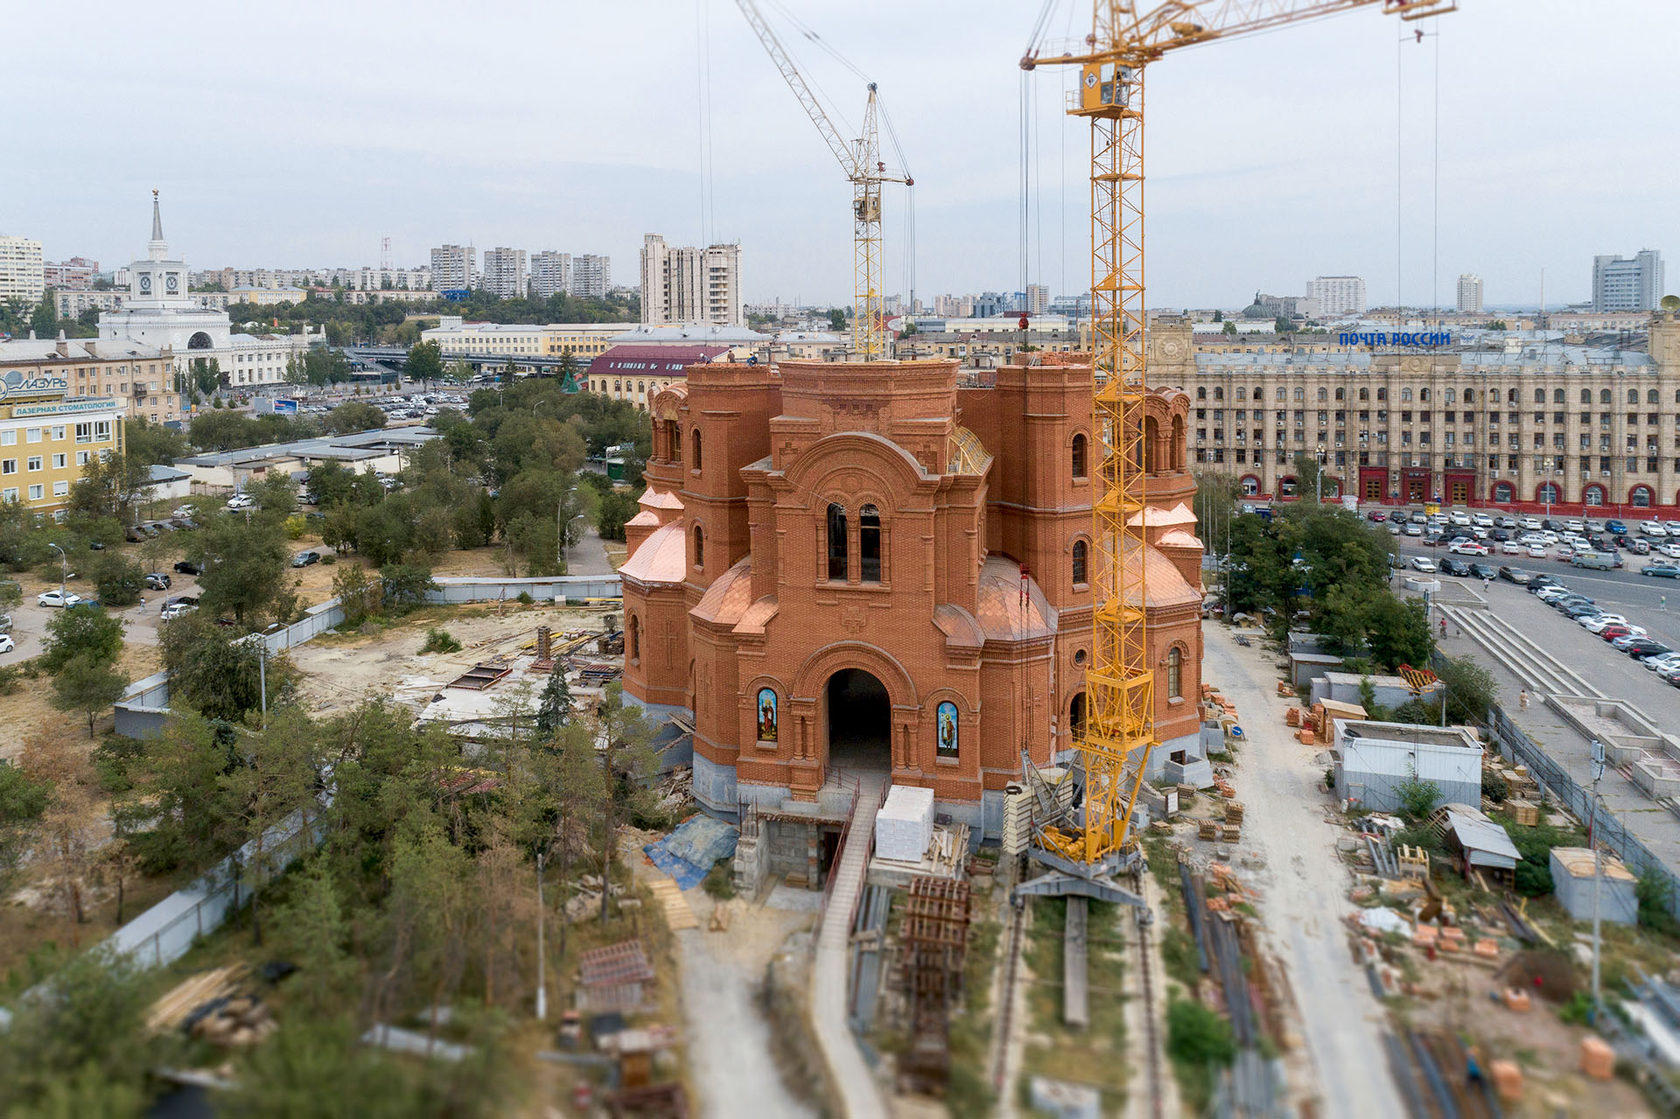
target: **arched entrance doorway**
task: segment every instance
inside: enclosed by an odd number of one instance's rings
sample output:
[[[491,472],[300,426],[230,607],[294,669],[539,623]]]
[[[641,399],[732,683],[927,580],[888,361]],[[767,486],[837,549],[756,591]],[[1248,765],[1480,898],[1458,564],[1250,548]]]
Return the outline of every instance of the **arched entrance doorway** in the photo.
[[[891,766],[891,703],[885,686],[872,674],[862,669],[848,668],[835,672],[829,679],[825,689],[829,766],[851,769],[889,770]]]

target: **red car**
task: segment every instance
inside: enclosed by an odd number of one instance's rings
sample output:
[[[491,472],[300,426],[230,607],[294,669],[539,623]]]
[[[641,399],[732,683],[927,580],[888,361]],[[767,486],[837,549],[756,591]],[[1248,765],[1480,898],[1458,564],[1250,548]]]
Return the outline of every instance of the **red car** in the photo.
[[[1383,522],[1387,520],[1387,515],[1385,511],[1381,509],[1374,509],[1367,512],[1367,518],[1372,522]]]
[[[1616,638],[1630,635],[1633,631],[1627,625],[1613,624],[1600,631],[1599,636],[1608,643]]]

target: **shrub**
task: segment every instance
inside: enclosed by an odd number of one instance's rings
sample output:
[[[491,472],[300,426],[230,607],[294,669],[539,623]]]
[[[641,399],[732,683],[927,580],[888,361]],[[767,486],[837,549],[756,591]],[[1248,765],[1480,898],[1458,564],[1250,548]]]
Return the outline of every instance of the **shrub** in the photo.
[[[1648,870],[1638,878],[1636,885],[1636,896],[1638,904],[1638,922],[1641,927],[1668,934],[1676,933],[1678,924],[1670,908],[1673,894],[1672,882],[1660,871]]]
[[[736,896],[732,880],[731,860],[719,859],[707,873],[702,883],[705,893],[718,900],[728,900]]]
[[[534,604],[534,598],[527,592],[522,591],[517,597],[517,601],[523,605],[530,605]]]
[[[430,628],[427,632],[426,640],[421,648],[421,653],[451,653],[461,651],[462,644],[443,628]]]
[[[1179,999],[1169,1006],[1167,1017],[1168,1031],[1167,1051],[1172,1060],[1198,1072],[1205,1070],[1209,1064],[1229,1065],[1235,1057],[1235,1047],[1229,1022],[1213,1010],[1197,1002]]]
[[[1395,789],[1399,804],[1399,811],[1406,820],[1414,823],[1422,819],[1430,813],[1443,798],[1439,786],[1432,782],[1419,780],[1415,775],[1397,785]]]

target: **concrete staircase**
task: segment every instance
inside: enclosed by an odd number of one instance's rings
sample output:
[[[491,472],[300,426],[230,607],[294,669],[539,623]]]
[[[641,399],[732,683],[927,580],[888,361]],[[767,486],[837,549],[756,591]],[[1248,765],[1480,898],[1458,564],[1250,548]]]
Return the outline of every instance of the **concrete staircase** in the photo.
[[[1465,634],[1484,647],[1495,660],[1536,691],[1543,693],[1609,698],[1604,693],[1590,684],[1561,661],[1507,622],[1484,611],[1442,605],[1441,612]]]
[[[848,1025],[848,997],[847,986],[851,916],[863,888],[873,817],[889,778],[885,773],[859,773],[859,788],[844,847],[834,870],[835,884],[824,911],[813,972],[813,1019],[817,1038],[841,1094],[845,1114],[853,1119],[883,1119],[888,1113],[877,1084]]]

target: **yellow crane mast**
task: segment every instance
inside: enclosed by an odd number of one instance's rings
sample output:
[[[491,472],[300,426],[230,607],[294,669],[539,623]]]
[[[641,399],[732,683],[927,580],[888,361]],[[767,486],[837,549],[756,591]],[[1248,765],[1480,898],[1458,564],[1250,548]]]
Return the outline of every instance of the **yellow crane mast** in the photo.
[[[850,141],[843,138],[753,0],[737,0],[738,7],[853,185],[852,212],[855,248],[851,354],[863,360],[878,360],[890,357],[882,290],[881,230],[882,214],[882,184],[890,182],[913,186],[915,181],[908,174],[888,170],[881,157],[879,138],[879,108],[876,83],[867,82],[867,100],[860,136]]]
[[[1084,774],[1083,811],[1037,828],[1033,856],[1050,870],[1020,889],[1029,894],[1080,894],[1142,904],[1112,881],[1114,874],[1136,865],[1136,849],[1129,836],[1135,803],[1154,738],[1153,669],[1146,654],[1143,405],[1146,397],[1144,203],[1144,73],[1146,66],[1172,50],[1373,5],[1409,21],[1456,9],[1456,0],[1167,0],[1140,14],[1132,0],[1095,0],[1090,36],[1065,50],[1034,40],[1020,63],[1026,71],[1042,65],[1077,66],[1081,81],[1069,114],[1089,119],[1091,127],[1092,308],[1094,399],[1093,431],[1099,443],[1100,467],[1093,512],[1099,583],[1094,612],[1094,652],[1086,679],[1087,713],[1079,748]]]

